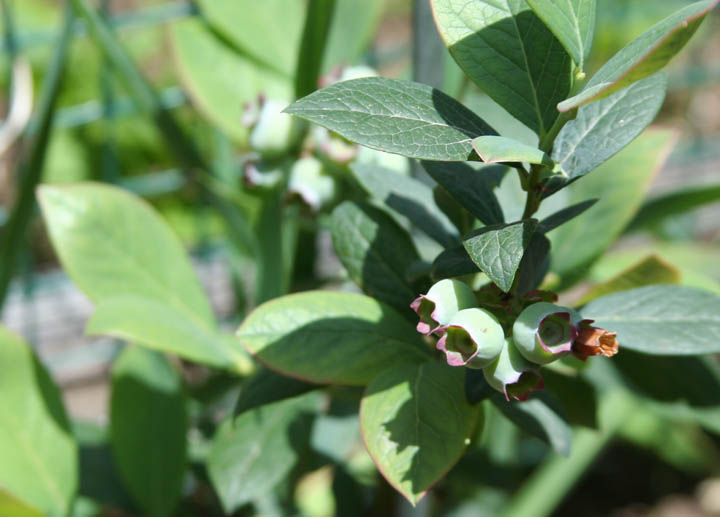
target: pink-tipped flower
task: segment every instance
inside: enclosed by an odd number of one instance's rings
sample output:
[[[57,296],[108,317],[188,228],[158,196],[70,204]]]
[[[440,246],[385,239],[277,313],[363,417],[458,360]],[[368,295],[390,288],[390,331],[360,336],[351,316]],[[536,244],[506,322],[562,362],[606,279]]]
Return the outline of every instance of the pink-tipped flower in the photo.
[[[519,315],[513,326],[513,339],[519,352],[529,361],[539,364],[547,364],[571,353],[572,345],[577,333],[574,322],[578,317],[577,313],[572,309],[545,302],[541,302],[529,306]]]
[[[520,353],[511,339],[507,339],[498,358],[483,370],[485,378],[490,386],[504,395],[508,401],[512,398],[523,401],[528,399],[532,391],[545,389],[542,377],[536,370],[537,366],[526,360]]]
[[[417,327],[418,332],[428,335],[449,324],[452,317],[461,310],[478,306],[474,292],[465,284],[455,279],[444,279],[433,285],[426,295],[421,295],[411,303],[411,307],[419,316]]]
[[[503,348],[505,341],[503,328],[491,314],[480,308],[471,308],[458,311],[446,327],[443,327],[444,333],[437,344],[437,349],[445,353],[448,364],[452,366],[465,366],[475,369],[482,369],[497,359]]]

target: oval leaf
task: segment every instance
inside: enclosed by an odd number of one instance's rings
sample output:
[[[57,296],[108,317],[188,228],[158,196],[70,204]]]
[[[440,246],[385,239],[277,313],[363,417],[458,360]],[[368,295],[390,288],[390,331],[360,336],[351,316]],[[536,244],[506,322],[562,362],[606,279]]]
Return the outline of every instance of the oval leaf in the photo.
[[[179,376],[164,355],[138,347],[126,347],[115,361],[112,372],[112,394],[110,404],[110,431],[113,454],[120,474],[130,493],[147,515],[160,516],[170,515],[179,500],[186,464],[186,447],[187,417],[185,407],[186,402]]]
[[[233,139],[243,142],[247,137],[247,128],[242,124],[246,103],[255,102],[261,93],[270,99],[287,100],[292,99],[292,85],[289,79],[269,69],[260,66],[216,36],[200,18],[194,17],[174,22],[170,28],[170,39],[173,50],[173,58],[182,82],[196,108],[214,124],[218,126]],[[232,23],[236,23],[238,19],[229,19]],[[216,0],[210,0],[207,4],[212,4]]]
[[[571,56],[576,64],[582,69],[591,49],[594,35],[597,6],[595,0],[525,0],[538,16],[550,29]]]
[[[374,462],[387,481],[414,505],[422,498],[428,489],[443,477],[462,456],[476,426],[479,411],[466,402],[464,388],[464,370],[450,367],[441,363],[432,361],[421,365],[391,368],[376,378],[367,388],[360,407],[361,428],[364,442]]]
[[[46,515],[69,515],[71,502],[77,488],[78,465],[77,448],[71,433],[59,390],[27,344],[1,327],[0,329],[0,487],[24,503],[42,511]]]
[[[102,301],[97,307],[86,327],[86,333],[94,335],[107,335],[135,342],[154,349],[175,354],[185,359],[205,364],[210,366],[243,372],[247,370],[247,357],[242,351],[232,349],[230,340],[223,339],[217,331],[188,318],[181,312],[161,302],[137,296],[117,296]]]
[[[325,127],[356,143],[375,149],[413,158],[444,161],[467,161],[473,157],[472,140],[479,136],[497,133],[470,110],[444,93],[422,84],[400,80],[375,77],[341,82],[318,91],[298,101],[285,110],[290,113]]]
[[[529,244],[537,223],[534,219],[506,225],[490,226],[479,229],[471,236],[465,239],[463,244],[468,254],[475,264],[502,290],[507,292],[511,287],[525,251]]]
[[[207,467],[210,478],[226,513],[230,514],[243,505],[268,494],[294,467],[298,457],[298,452],[306,448],[309,442],[314,413],[319,402],[314,393],[248,411],[234,420],[227,420],[218,429],[207,459]]]
[[[661,285],[640,288],[608,295],[590,302],[582,311],[584,317],[595,320],[594,326],[617,332],[619,346],[649,354],[662,355],[694,355],[720,352],[720,297],[707,291],[679,286]]]
[[[392,309],[369,297],[352,293],[311,291],[287,296],[265,303],[251,313],[238,331],[239,340],[256,358],[277,372],[311,382],[332,384],[365,385],[388,366],[403,363],[417,363],[427,359],[428,352],[412,325]]]
[[[368,294],[403,311],[408,310],[411,303],[417,296],[417,292],[406,278],[406,274],[411,265],[419,260],[419,256],[408,233],[387,214],[369,204],[346,201],[337,207],[332,213],[331,232],[335,252],[345,267],[351,279]]]
[[[696,2],[678,11],[649,29],[622,49],[603,65],[591,79],[581,93],[562,102],[557,106],[560,111],[568,111],[589,102],[603,98],[659,71],[685,46],[707,14],[716,6],[719,0],[706,0],[700,2]]]
[[[440,33],[456,62],[479,87],[513,116],[542,136],[549,131],[559,114],[555,106],[570,92],[572,61],[562,45],[523,0],[432,0],[434,15]]]
[[[145,201],[117,187],[91,183],[61,187],[41,186],[37,193],[53,245],[65,269],[77,285],[93,302],[98,303],[108,298],[124,295],[137,296],[169,305],[187,318],[209,327],[216,324],[206,295],[199,283],[180,242],[167,225]]]
[[[552,156],[571,180],[583,176],[601,165],[632,142],[654,119],[664,102],[667,85],[667,77],[663,72],[635,83],[624,89],[604,99],[580,108],[577,117],[565,125],[555,141]]]

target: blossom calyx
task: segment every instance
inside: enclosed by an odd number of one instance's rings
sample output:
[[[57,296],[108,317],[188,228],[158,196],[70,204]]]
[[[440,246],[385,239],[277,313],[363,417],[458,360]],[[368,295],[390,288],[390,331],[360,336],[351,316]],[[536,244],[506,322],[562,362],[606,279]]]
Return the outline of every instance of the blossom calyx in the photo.
[[[483,369],[484,376],[490,386],[504,395],[508,401],[512,398],[523,401],[528,399],[532,391],[544,389],[544,382],[535,365],[526,360],[520,353],[512,339],[506,339],[505,343],[498,358],[489,365]]]
[[[529,306],[520,314],[513,325],[513,339],[519,352],[528,360],[537,364],[547,364],[566,355],[570,354],[577,331],[575,322],[580,316],[572,309],[545,302],[540,302]]]

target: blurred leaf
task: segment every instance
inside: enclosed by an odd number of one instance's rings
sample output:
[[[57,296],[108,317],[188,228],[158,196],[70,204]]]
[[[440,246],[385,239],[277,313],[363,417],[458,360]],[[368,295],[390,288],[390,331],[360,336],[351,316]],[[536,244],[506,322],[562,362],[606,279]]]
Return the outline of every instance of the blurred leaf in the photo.
[[[259,367],[254,374],[244,382],[234,409],[234,416],[236,417],[248,411],[273,403],[296,397],[322,387],[318,385],[306,383],[293,378],[278,374],[264,367]]]
[[[204,18],[226,39],[239,49],[267,67],[284,74],[288,77],[292,77],[295,71],[297,51],[300,45],[303,21],[306,8],[302,0],[264,0],[260,3],[249,0],[198,0],[198,5]],[[236,81],[245,79],[238,76]]]
[[[98,304],[85,329],[86,333],[92,335],[107,335],[137,343],[156,350],[176,354],[185,359],[215,367],[231,369],[240,373],[246,373],[247,365],[241,351],[233,350],[231,340],[221,339],[221,334],[165,303],[141,296],[124,295],[105,299]]]
[[[596,12],[597,8],[596,0],[562,0],[558,1],[536,0],[527,0],[527,2],[534,11],[559,40],[581,70],[584,68],[584,63],[588,56],[592,45],[595,28]]]
[[[361,60],[372,41],[382,19],[382,15],[385,8],[385,0],[365,0],[361,2],[354,0],[337,0],[331,29],[324,59],[324,73],[330,72],[334,66],[343,65],[352,65]]]
[[[201,20],[194,18],[175,22],[171,25],[170,32],[175,61],[182,81],[196,106],[201,112],[235,140],[243,141],[247,136],[247,130],[242,123],[246,103],[255,102],[260,94],[264,94],[268,99],[288,100],[292,98],[291,81],[269,70],[264,69],[233,49],[213,34]],[[285,3],[300,5],[301,2],[280,0],[273,2],[278,4]],[[262,8],[240,8],[249,12],[262,11]],[[270,27],[257,27],[262,31],[273,30],[274,24]],[[211,6],[216,0],[208,0],[207,4]],[[236,23],[237,19],[226,19],[231,23]],[[282,41],[287,41],[287,37],[283,36]],[[231,4],[241,5],[231,0]],[[264,41],[268,38],[264,37],[259,41]]]
[[[436,182],[447,190],[461,205],[486,225],[500,224],[505,222],[502,210],[493,190],[500,182],[508,169],[503,166],[483,166],[477,169],[465,163],[456,163],[423,161],[422,166],[426,171]]]
[[[720,0],[706,0],[693,3],[678,11],[650,28],[617,53],[599,69],[579,94],[562,102],[558,106],[559,111],[567,111],[592,101],[601,99],[659,71],[682,49],[695,32],[704,18]]]
[[[487,382],[482,370],[467,368],[465,368],[465,397],[469,404],[476,404],[491,397],[493,395],[497,393]]]
[[[424,183],[411,177],[400,174],[380,166],[357,163],[350,166],[354,176],[369,195],[382,201],[393,210],[406,217],[417,227],[440,244],[446,247],[458,245],[460,241],[458,233],[453,224],[437,205],[434,198],[432,189]]]
[[[655,413],[646,407],[633,413],[618,431],[621,437],[631,442],[636,447],[650,450],[667,463],[680,470],[692,475],[717,473],[717,466],[720,462],[720,454],[717,448],[709,438],[696,425],[679,425],[671,420]]]
[[[608,295],[591,302],[581,310],[583,317],[595,320],[594,325],[617,333],[621,349],[628,349],[654,355],[694,355],[720,352],[720,296],[702,290],[670,285],[660,285],[640,288]]]
[[[671,265],[666,263],[654,255],[646,258],[613,278],[595,286],[589,290],[577,304],[582,305],[590,301],[603,296],[617,292],[625,291],[639,287],[647,286],[655,284],[675,284],[679,283],[680,277],[679,271]]]
[[[683,418],[688,416],[708,429],[720,434],[720,367],[715,359],[711,357],[655,356],[624,350],[611,363],[622,375],[633,391],[657,403],[659,408],[671,416]]]
[[[568,223],[563,225],[549,235],[552,245],[552,270],[565,278],[566,282],[572,279],[614,242],[637,210],[653,177],[664,163],[676,136],[670,131],[654,130],[643,134],[632,144],[594,172],[571,185],[565,191],[570,205],[592,198],[600,199],[594,206]]]
[[[455,60],[470,78],[487,94],[516,118],[542,136],[549,132],[559,114],[555,106],[570,93],[572,60],[561,44],[524,1],[515,0],[499,2],[487,0],[478,0],[470,3],[465,0],[432,0],[435,19],[440,33]]]
[[[626,231],[636,231],[645,229],[659,223],[665,219],[685,213],[705,205],[720,201],[720,184],[706,185],[687,187],[658,196],[652,198],[645,202],[629,225]]]
[[[676,243],[654,242],[648,245],[613,251],[604,255],[592,268],[589,279],[596,282],[601,282],[605,279],[619,274],[623,271],[650,254],[655,254],[681,272],[681,285],[705,289],[720,294],[720,271],[715,265],[720,262],[720,248],[712,245],[697,243]]]
[[[127,347],[116,360],[112,370],[112,393],[110,405],[110,429],[113,454],[123,481],[138,504],[148,515],[159,516],[170,515],[178,502],[186,466],[186,447],[187,417],[185,409],[186,402],[180,378],[164,355],[138,347]]]
[[[93,302],[99,303],[109,298],[125,295],[141,297],[170,306],[184,316],[209,329],[216,325],[207,297],[196,277],[180,242],[163,221],[146,202],[116,187],[99,184],[84,183],[71,186],[58,187],[44,186],[39,188],[38,195],[50,236],[64,268],[75,282]]]
[[[234,419],[226,420],[217,431],[207,461],[207,467],[211,481],[218,494],[225,512],[230,514],[243,505],[268,493],[293,469],[299,455],[307,448],[313,419],[318,402],[316,394],[302,396],[251,410]]]
[[[0,488],[0,515],[19,517],[42,517],[43,513],[40,511],[26,504],[9,493]]]
[[[367,296],[349,293],[316,291],[290,295],[265,303],[252,312],[237,332],[240,341],[258,360],[280,373],[310,382],[349,385],[364,385],[389,366],[394,364],[422,362],[430,357],[423,342],[410,323],[389,307]]]
[[[515,223],[484,227],[465,238],[463,244],[474,263],[501,289],[506,292],[511,288],[524,253],[528,246],[537,223],[534,219]]]
[[[558,211],[542,220],[538,225],[537,232],[540,233],[547,233],[562,225],[580,215],[597,203],[598,199],[593,199],[581,202]]]
[[[628,145],[654,120],[663,103],[667,86],[667,76],[663,73],[659,73],[633,84],[609,97],[580,108],[576,118],[568,122],[559,133],[554,143],[552,157],[560,166],[570,179],[578,178],[594,170]]]
[[[2,434],[0,441],[0,487],[14,498],[46,515],[66,515],[77,490],[77,448],[71,433],[60,392],[43,366],[37,359],[28,345],[0,326],[0,427]],[[5,504],[14,504],[8,500]]]
[[[495,394],[490,400],[503,414],[520,428],[546,442],[557,452],[565,456],[570,454],[572,438],[572,431],[560,409],[558,402],[546,393],[533,393],[530,399],[524,402],[514,401],[506,401],[503,395]]]
[[[334,249],[347,271],[351,279],[368,294],[402,311],[409,311],[410,304],[418,294],[406,277],[407,270],[419,257],[412,240],[407,232],[385,213],[369,204],[346,201],[341,204],[333,211],[331,223],[331,232]]]
[[[536,147],[519,142],[510,138],[497,136],[482,136],[473,140],[473,147],[481,159],[487,163],[517,163],[515,162],[543,165],[554,167],[554,162],[547,154]]]
[[[420,159],[448,161],[467,161],[473,156],[472,139],[478,136],[496,133],[483,120],[461,104],[445,94],[426,85],[401,80],[373,77],[341,82],[316,92],[294,103],[285,111],[327,128],[354,142],[374,149]]]
[[[420,365],[390,368],[371,382],[366,391],[361,404],[360,415],[362,432],[367,449],[380,471],[389,483],[415,506],[429,488],[445,475],[463,454],[476,426],[480,410],[469,405],[465,400],[463,383],[464,373],[462,369],[454,369],[442,363],[432,361]]]

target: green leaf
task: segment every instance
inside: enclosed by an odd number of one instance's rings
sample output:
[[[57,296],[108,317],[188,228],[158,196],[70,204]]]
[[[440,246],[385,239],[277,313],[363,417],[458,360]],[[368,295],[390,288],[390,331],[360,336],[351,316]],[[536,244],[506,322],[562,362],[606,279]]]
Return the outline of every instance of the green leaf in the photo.
[[[680,272],[673,266],[661,260],[659,257],[653,255],[648,257],[612,278],[602,283],[595,286],[586,293],[578,303],[579,306],[599,297],[636,288],[657,284],[677,284],[680,280]]]
[[[647,30],[607,61],[590,80],[582,92],[558,104],[558,110],[565,112],[592,101],[601,99],[659,71],[682,49],[695,32],[704,18],[717,4],[719,0],[707,0],[691,4],[673,14]]]
[[[629,226],[627,231],[635,231],[650,227],[670,217],[685,213],[702,206],[720,201],[720,184],[707,184],[687,187],[668,193],[654,197],[644,203]]]
[[[465,396],[467,401],[471,404],[476,404],[491,397],[498,392],[488,384],[486,379],[482,370],[469,368],[465,368]]]
[[[319,401],[314,393],[291,399],[249,411],[234,419],[226,420],[217,431],[207,460],[207,469],[213,485],[218,494],[225,512],[229,514],[245,504],[270,492],[294,467],[299,455],[308,445],[313,420],[312,415],[316,410]]]
[[[289,101],[292,97],[292,83],[288,78],[258,65],[246,56],[238,52],[221,39],[216,36],[200,18],[195,17],[173,22],[169,31],[175,65],[178,70],[178,74],[195,107],[208,119],[237,141],[245,141],[248,133],[247,128],[242,124],[246,103],[255,102],[261,93],[270,99]],[[238,19],[226,18],[231,23],[235,23]],[[214,0],[208,0],[207,5],[214,4]],[[254,11],[259,9],[247,9],[242,10]],[[291,4],[300,4],[293,0]],[[232,0],[228,3],[237,4]]]
[[[592,47],[597,9],[596,0],[527,0],[527,2],[538,16],[559,40],[578,66],[582,70]]]
[[[180,377],[163,354],[132,346],[126,348],[116,360],[112,370],[112,394],[110,404],[110,431],[113,454],[120,474],[131,495],[147,515],[160,516],[171,515],[179,500],[186,466],[186,441],[187,427],[186,402]]]
[[[255,373],[243,383],[242,388],[234,409],[234,416],[238,416],[250,410],[284,400],[296,397],[320,388],[320,385],[306,383],[293,378],[280,375],[264,367],[259,367]]]
[[[479,268],[473,261],[466,250],[462,245],[457,247],[445,250],[438,255],[433,263],[432,276],[436,279],[450,278],[462,276],[480,272]]]
[[[573,425],[579,425],[591,428],[597,428],[598,395],[593,384],[576,373],[568,375],[554,371],[548,367],[541,371],[546,390],[558,399],[568,422]]]
[[[355,177],[369,195],[382,201],[396,212],[406,217],[418,228],[444,247],[454,246],[460,243],[458,232],[453,224],[437,205],[434,198],[432,189],[420,181],[377,165],[355,163],[350,167]]]
[[[229,369],[242,373],[247,371],[247,360],[239,350],[234,350],[229,340],[222,338],[220,333],[187,317],[184,313],[162,302],[140,296],[125,295],[107,298],[98,304],[86,327],[86,333],[93,335],[107,335],[137,343],[153,349],[175,354],[185,359],[220,368]]]
[[[406,276],[409,267],[419,260],[419,256],[408,233],[383,211],[368,204],[345,201],[332,212],[331,233],[335,252],[345,267],[351,279],[368,294],[401,310],[408,309],[410,304],[418,295]]]
[[[263,363],[282,374],[311,382],[325,384],[364,385],[390,365],[405,363],[417,363],[427,359],[429,353],[411,324],[392,309],[369,297],[352,293],[311,291],[287,296],[265,303],[251,313],[238,331],[238,337],[245,347]]]
[[[544,152],[537,148],[509,138],[497,136],[482,136],[473,140],[473,147],[481,159],[487,163],[513,163],[517,162],[544,165],[551,167],[555,165],[552,159]]]
[[[635,83],[608,97],[581,108],[576,118],[565,125],[555,140],[552,157],[568,175],[572,179],[581,177],[601,165],[632,142],[654,119],[663,103],[667,86],[667,76],[662,72]]]
[[[594,206],[598,199],[593,199],[581,202],[562,209],[539,222],[537,230],[538,233],[547,233],[562,225],[580,215],[593,206]]]
[[[286,109],[287,113],[293,114],[329,129],[354,142],[374,149],[420,159],[446,161],[467,161],[473,157],[472,140],[481,135],[495,134],[495,131],[469,109],[445,94],[428,86],[408,81],[383,78],[363,78],[335,84],[301,99]]]
[[[0,431],[0,487],[15,498],[47,515],[67,515],[77,488],[78,469],[77,448],[71,433],[60,392],[43,366],[37,359],[28,345],[0,326]]]
[[[465,401],[463,369],[454,369],[441,363],[432,361],[421,365],[400,367],[393,367],[377,377],[368,387],[362,401],[360,411],[361,427],[364,441],[370,455],[380,471],[389,483],[414,505],[423,497],[427,490],[444,476],[463,454],[475,428],[479,412]]]
[[[0,515],[19,517],[42,517],[44,513],[32,507],[0,488]]]
[[[549,132],[559,114],[555,106],[570,93],[572,60],[561,44],[523,0],[432,0],[435,19],[442,37],[457,63],[479,87],[513,116],[542,136]]]
[[[517,293],[524,294],[537,289],[542,283],[549,269],[549,259],[551,245],[546,236],[541,233],[534,233],[518,267],[517,275]]]
[[[537,223],[534,219],[503,225],[487,226],[473,233],[470,237],[465,239],[463,245],[474,263],[501,289],[506,292],[511,288],[517,271],[525,251],[529,244]]]
[[[720,352],[720,296],[702,290],[678,286],[659,285],[640,288],[608,295],[591,302],[581,310],[584,317],[595,320],[594,325],[617,333],[621,349],[625,348],[649,354],[662,355],[694,355]]]
[[[572,440],[572,431],[556,401],[549,395],[545,393],[533,393],[530,399],[524,402],[514,401],[507,401],[501,394],[496,394],[491,397],[493,404],[509,419],[522,429],[546,442],[557,452],[565,456],[569,456]]]
[[[465,163],[455,163],[423,161],[422,165],[425,170],[436,182],[447,190],[460,204],[483,223],[487,225],[500,224],[505,222],[502,210],[493,190],[499,184],[508,168],[494,165],[475,168]]]
[[[641,135],[635,142],[602,166],[593,174],[573,183],[561,192],[567,196],[567,204],[571,205],[593,198],[601,199],[592,208],[549,234],[553,251],[551,268],[569,284],[618,237],[640,205],[651,180],[664,163],[675,138],[674,132],[663,130],[652,130]]]
[[[64,268],[82,291],[96,304],[109,298],[125,295],[141,297],[168,305],[184,316],[208,328],[214,327],[215,321],[206,295],[196,277],[179,239],[174,235],[166,224],[146,202],[116,187],[91,183],[63,187],[41,186],[37,192],[52,242]]]
[[[198,5],[204,18],[215,30],[236,47],[266,67],[283,73],[290,78],[295,70],[297,48],[299,47],[305,10],[304,2],[297,0],[268,0],[258,3],[247,0],[199,0]],[[235,82],[244,80],[239,78]]]

